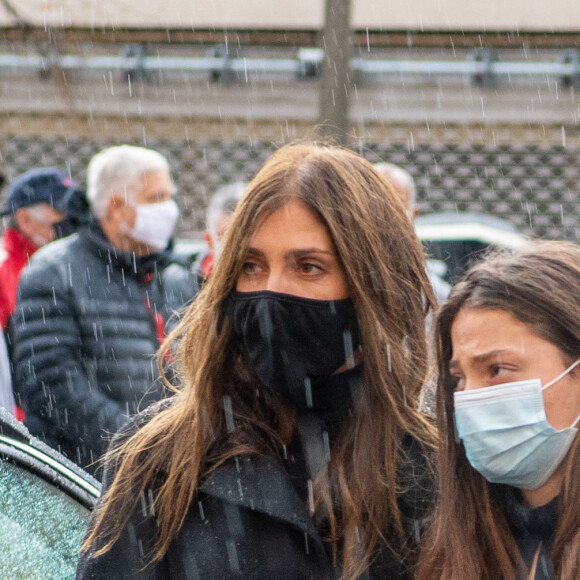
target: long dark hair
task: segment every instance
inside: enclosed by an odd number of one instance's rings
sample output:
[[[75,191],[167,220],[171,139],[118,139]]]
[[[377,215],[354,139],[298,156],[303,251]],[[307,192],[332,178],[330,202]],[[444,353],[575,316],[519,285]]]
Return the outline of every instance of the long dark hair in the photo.
[[[439,378],[437,396],[438,421],[441,437],[438,466],[438,500],[433,522],[422,544],[418,578],[422,580],[468,578],[486,579],[515,578],[523,566],[514,539],[499,505],[506,486],[489,483],[468,464],[463,445],[455,440],[453,397],[454,381],[449,372],[449,363],[452,357],[451,328],[461,309],[498,309],[509,313],[529,327],[534,333],[557,346],[568,364],[580,358],[580,247],[571,242],[532,242],[515,253],[502,253],[488,258],[472,268],[454,288],[439,312],[436,324]],[[580,438],[577,437],[566,459],[565,472],[560,493],[558,525],[552,547],[552,558],[558,578],[569,580],[580,577],[580,481],[578,477],[578,467],[580,460]]]
[[[118,465],[114,480],[100,505],[84,550],[97,540],[98,554],[107,551],[119,536],[139,495],[161,471],[165,474],[155,500],[159,536],[151,561],[160,560],[178,532],[202,479],[230,457],[246,453],[280,454],[283,445],[289,442],[295,425],[293,415],[273,393],[265,392],[230,339],[228,323],[222,312],[222,303],[235,286],[253,234],[262,218],[294,198],[303,202],[327,228],[345,272],[357,313],[364,359],[364,382],[353,418],[333,446],[327,472],[316,483],[318,508],[329,523],[328,539],[342,546],[344,577],[355,578],[364,570],[377,544],[383,541],[387,532],[403,538],[403,526],[397,503],[396,464],[400,456],[403,433],[408,433],[425,446],[433,445],[433,430],[417,410],[418,397],[426,376],[427,358],[424,321],[434,300],[425,272],[423,250],[399,198],[367,161],[350,151],[335,147],[302,144],[285,146],[272,155],[250,185],[237,208],[215,271],[160,354],[161,358],[172,343],[177,345],[175,364],[180,386],[173,404],[155,417],[120,447],[110,459]],[[228,427],[224,413],[224,398],[231,403],[235,428]],[[362,551],[356,540],[358,530],[365,542]]]

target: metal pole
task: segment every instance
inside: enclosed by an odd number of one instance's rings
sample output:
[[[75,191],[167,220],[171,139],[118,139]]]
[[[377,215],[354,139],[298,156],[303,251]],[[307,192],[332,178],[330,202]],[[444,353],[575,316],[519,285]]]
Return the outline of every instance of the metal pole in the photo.
[[[323,34],[323,47],[325,54],[322,62],[319,101],[319,135],[326,137],[330,137],[336,142],[344,145],[348,143],[350,126],[349,111],[349,95],[351,91],[352,83],[350,68],[352,42],[350,21],[351,15],[351,0],[326,0],[326,7],[325,22]]]

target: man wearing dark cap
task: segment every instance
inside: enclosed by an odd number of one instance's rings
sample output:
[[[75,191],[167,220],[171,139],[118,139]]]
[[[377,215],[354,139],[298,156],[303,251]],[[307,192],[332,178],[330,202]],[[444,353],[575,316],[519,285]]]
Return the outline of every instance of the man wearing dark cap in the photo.
[[[7,322],[15,307],[17,288],[21,272],[33,254],[42,246],[55,239],[55,226],[65,218],[65,199],[68,193],[75,189],[75,184],[64,172],[57,168],[35,168],[21,175],[10,185],[7,202],[4,210],[0,215],[10,215],[9,223],[2,238],[2,251],[0,255],[0,322],[2,329],[6,328]]]

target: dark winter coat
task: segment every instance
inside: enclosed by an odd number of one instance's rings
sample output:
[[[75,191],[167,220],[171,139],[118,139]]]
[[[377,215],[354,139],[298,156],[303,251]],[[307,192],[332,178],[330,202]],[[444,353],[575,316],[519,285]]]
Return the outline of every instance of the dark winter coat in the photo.
[[[502,505],[502,509],[516,541],[518,549],[523,559],[527,570],[531,570],[537,552],[538,552],[536,572],[533,580],[555,580],[556,576],[551,559],[551,551],[553,538],[556,530],[558,519],[558,499],[556,498],[547,504],[536,508],[528,508],[521,504],[517,497],[516,489],[506,487]]]
[[[99,557],[91,558],[91,554],[99,548],[98,541],[89,552],[81,555],[77,572],[77,580],[186,580],[195,579],[210,580],[242,578],[246,580],[334,580],[340,577],[340,570],[333,565],[329,545],[323,541],[315,524],[282,462],[274,457],[253,455],[234,458],[216,469],[201,486],[188,511],[183,527],[160,563],[145,568],[144,556],[156,541],[156,526],[150,497],[143,497],[121,537],[110,551]],[[406,464],[402,485],[406,490],[399,502],[412,543],[431,502],[431,476],[419,446],[411,438],[405,438],[405,445],[411,463]],[[408,559],[404,564],[386,548],[381,552],[362,578],[392,580],[410,577]],[[109,464],[105,472],[104,491],[110,486],[114,475]]]
[[[155,356],[165,324],[196,294],[197,286],[187,269],[172,263],[171,254],[164,252],[136,259],[134,255],[120,252],[113,248],[94,219],[73,236],[50,244],[36,253],[22,275],[12,330],[15,395],[26,413],[25,422],[31,433],[42,438],[73,460],[86,467],[100,457],[107,448],[109,435],[116,432],[129,415],[166,395],[158,379]]]

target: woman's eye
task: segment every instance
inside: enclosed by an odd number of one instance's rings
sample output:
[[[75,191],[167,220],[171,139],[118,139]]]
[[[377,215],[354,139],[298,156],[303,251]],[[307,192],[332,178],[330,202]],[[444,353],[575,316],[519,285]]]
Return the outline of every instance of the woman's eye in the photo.
[[[507,369],[503,366],[499,365],[493,365],[491,370],[493,376],[500,376],[506,373]]]
[[[259,267],[255,262],[247,261],[243,264],[242,268],[242,272],[247,275],[254,275],[258,272],[259,268]]]
[[[451,379],[454,391],[460,391],[464,389],[464,384],[465,382],[463,377],[455,375],[451,375]]]
[[[322,272],[322,268],[319,265],[311,263],[304,263],[299,266],[301,272],[305,274],[316,274]]]

